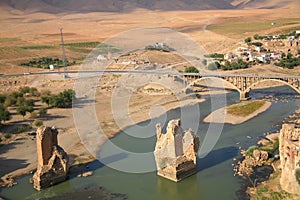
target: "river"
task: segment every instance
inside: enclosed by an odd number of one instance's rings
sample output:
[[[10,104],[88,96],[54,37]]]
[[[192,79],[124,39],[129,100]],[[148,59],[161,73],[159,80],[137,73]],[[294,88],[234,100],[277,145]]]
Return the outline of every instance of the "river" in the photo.
[[[8,199],[41,199],[45,197],[58,197],[55,199],[63,199],[58,196],[64,193],[69,193],[73,191],[78,191],[91,186],[105,188],[114,194],[114,199],[147,200],[152,200],[156,199],[161,200],[167,199],[178,200],[189,200],[198,199],[211,200],[220,199],[225,200],[242,199],[237,194],[244,182],[242,178],[233,175],[232,163],[234,163],[233,158],[240,157],[239,152],[240,145],[245,149],[251,145],[254,145],[261,136],[265,133],[280,128],[280,122],[294,112],[299,105],[300,100],[290,96],[295,93],[288,87],[279,87],[270,89],[252,91],[251,94],[253,98],[260,98],[265,95],[282,94],[284,100],[274,101],[271,106],[267,111],[252,119],[240,125],[232,125],[226,124],[218,141],[213,150],[204,158],[198,159],[197,174],[186,179],[178,183],[174,183],[170,181],[157,176],[156,172],[142,173],[127,173],[118,171],[110,168],[97,162],[92,163],[89,167],[95,170],[93,176],[78,178],[72,178],[60,184],[39,192],[35,191],[29,181],[30,175],[17,179],[18,184],[12,188],[6,188],[1,190],[0,195]],[[115,144],[122,148],[136,152],[146,152],[153,151],[156,139],[155,137],[137,139],[122,133],[110,140]],[[201,116],[199,128],[197,132],[200,137],[200,145],[204,138],[209,125],[201,122],[210,112],[210,99],[198,105],[190,106],[184,108],[187,112],[195,106],[199,106],[201,112]],[[239,93],[233,92],[227,95],[227,101],[229,105],[239,101]],[[182,125],[184,129],[188,128],[190,123],[195,123],[192,116],[182,119]],[[179,110],[172,110],[167,113],[167,118],[172,119],[180,116]],[[126,159],[126,156],[120,156],[110,160],[110,162],[121,162]],[[104,145],[100,153],[104,155],[108,152],[109,146]],[[125,132],[135,132],[134,127],[129,127]],[[153,126],[152,130],[143,130],[149,132],[155,132],[155,127]],[[141,125],[149,123],[147,121],[140,124]],[[76,199],[82,199],[79,195]],[[251,139],[246,137],[251,135]],[[159,117],[156,121],[160,121]]]

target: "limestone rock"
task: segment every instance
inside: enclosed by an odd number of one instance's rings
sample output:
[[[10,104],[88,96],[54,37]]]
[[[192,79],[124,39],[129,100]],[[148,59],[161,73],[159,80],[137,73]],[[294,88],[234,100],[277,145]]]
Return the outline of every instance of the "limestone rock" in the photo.
[[[279,141],[279,148],[281,168],[282,174],[281,172],[280,184],[282,188],[286,191],[290,193],[296,194],[300,194],[300,180],[297,180],[297,173],[300,173],[300,128],[298,128],[293,124],[283,124],[280,132]]]
[[[253,155],[256,161],[261,162],[267,161],[269,157],[268,152],[261,150],[256,149],[256,150],[253,151]]]
[[[58,145],[57,136],[58,132],[57,129],[43,126],[38,128],[36,137],[37,145],[38,163],[37,170],[33,177],[34,189],[40,190],[45,188],[63,181],[66,179],[68,170],[68,157],[64,150]]]
[[[196,173],[196,164],[197,152],[200,144],[199,137],[196,136],[191,129],[184,131],[181,127],[180,120],[179,119],[175,120],[171,120],[168,124],[167,131],[164,135],[162,132],[161,124],[156,125],[157,131],[157,140],[155,149],[154,153],[158,171],[158,175],[169,179],[177,182],[191,175]]]

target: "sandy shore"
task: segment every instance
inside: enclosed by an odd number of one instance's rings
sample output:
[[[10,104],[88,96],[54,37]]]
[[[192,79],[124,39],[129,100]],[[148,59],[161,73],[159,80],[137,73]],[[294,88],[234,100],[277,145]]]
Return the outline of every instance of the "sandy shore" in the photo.
[[[209,123],[225,123],[234,124],[234,125],[243,123],[251,119],[265,111],[270,107],[272,103],[267,101],[265,101],[265,104],[255,111],[249,115],[245,116],[238,116],[230,114],[227,113],[226,108],[221,108],[213,112],[204,119],[204,122]]]

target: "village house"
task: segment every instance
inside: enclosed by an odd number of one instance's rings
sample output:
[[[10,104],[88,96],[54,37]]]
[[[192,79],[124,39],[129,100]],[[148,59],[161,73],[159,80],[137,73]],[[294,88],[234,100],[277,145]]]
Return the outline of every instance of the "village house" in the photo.
[[[282,53],[275,52],[270,54],[270,58],[272,58],[274,60],[280,60],[282,56]]]

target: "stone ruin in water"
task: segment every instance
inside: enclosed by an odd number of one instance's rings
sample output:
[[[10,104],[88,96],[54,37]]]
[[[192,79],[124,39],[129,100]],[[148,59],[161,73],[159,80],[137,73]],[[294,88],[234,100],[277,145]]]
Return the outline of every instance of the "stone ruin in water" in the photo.
[[[199,137],[195,135],[191,129],[184,131],[181,127],[181,121],[178,119],[169,121],[167,128],[167,131],[164,135],[162,132],[161,124],[157,124],[157,140],[155,149],[154,154],[157,166],[158,171],[158,175],[171,180],[177,182],[183,179],[196,173],[196,161],[198,149],[200,144]]]
[[[58,130],[53,128],[43,126],[37,129],[36,141],[37,145],[38,163],[37,170],[33,177],[34,189],[40,190],[45,188],[63,181],[66,179],[68,170],[68,157],[64,150],[59,146],[57,138]]]

